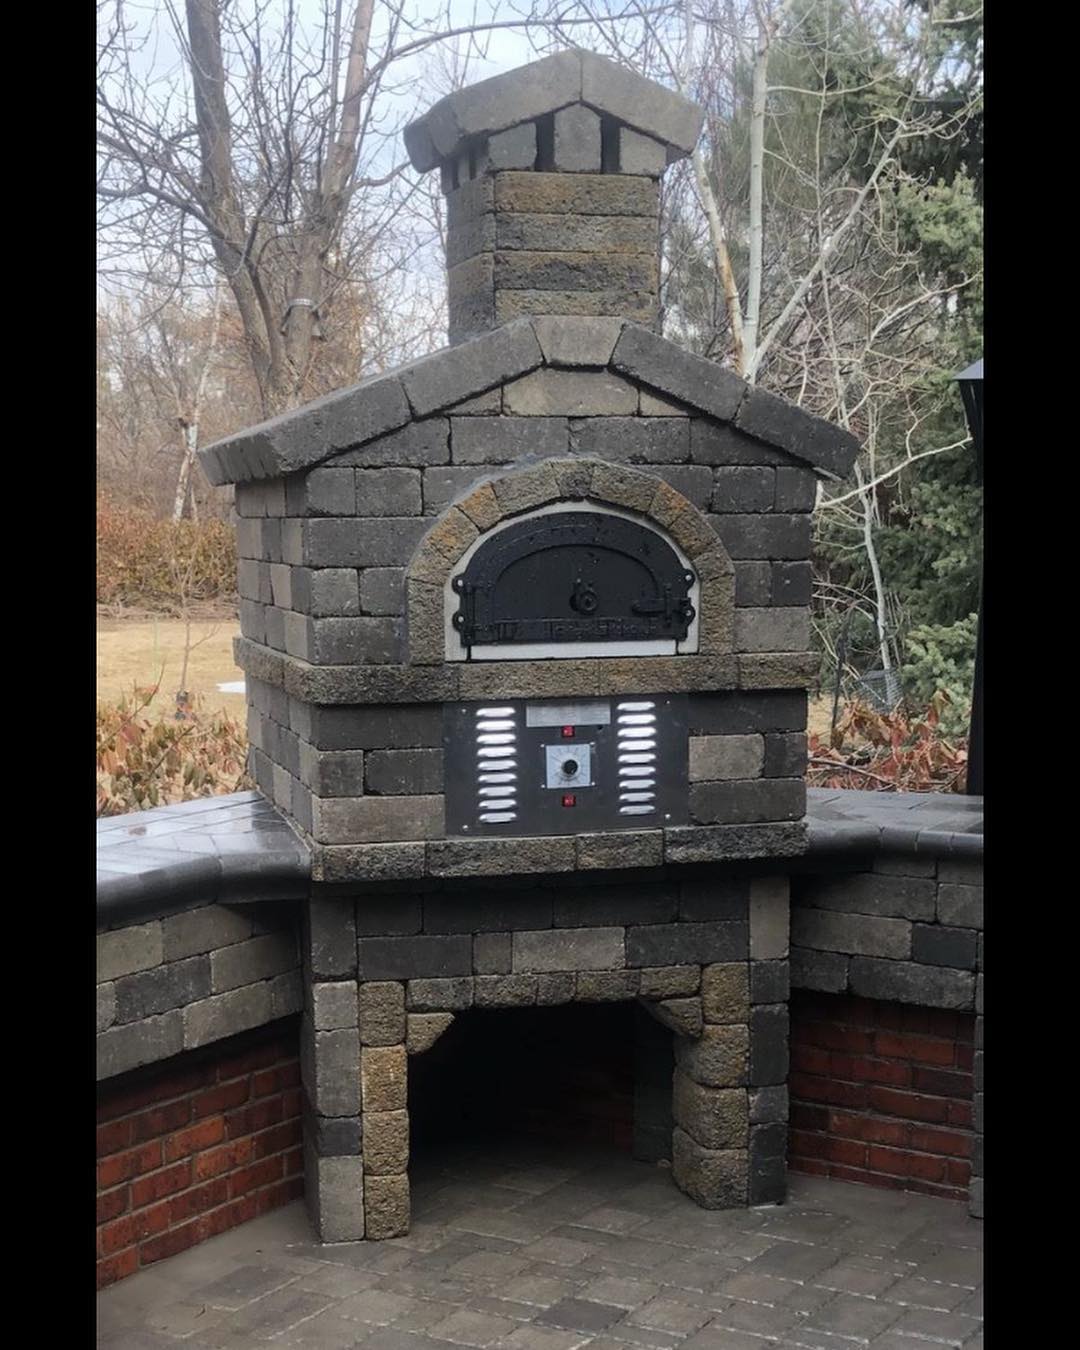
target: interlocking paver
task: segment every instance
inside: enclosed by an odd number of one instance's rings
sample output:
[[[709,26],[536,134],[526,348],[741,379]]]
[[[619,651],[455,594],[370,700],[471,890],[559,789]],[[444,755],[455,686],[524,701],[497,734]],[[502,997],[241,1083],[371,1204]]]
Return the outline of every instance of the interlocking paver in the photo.
[[[977,1347],[981,1340],[981,1225],[952,1202],[793,1175],[787,1205],[750,1210],[702,1211],[677,1191],[665,1170],[597,1154],[528,1147],[520,1151],[465,1149],[416,1169],[413,1223],[409,1236],[384,1243],[317,1244],[299,1201],[132,1277],[98,1295],[99,1350],[256,1350],[267,1345],[303,1350],[709,1350],[916,1350],[923,1345]]]

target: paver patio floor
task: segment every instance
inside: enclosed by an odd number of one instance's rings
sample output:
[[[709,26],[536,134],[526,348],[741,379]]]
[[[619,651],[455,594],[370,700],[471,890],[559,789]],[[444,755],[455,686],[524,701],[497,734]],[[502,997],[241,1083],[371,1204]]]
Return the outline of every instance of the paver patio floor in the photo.
[[[788,1204],[745,1211],[703,1212],[674,1187],[667,1170],[614,1155],[518,1146],[439,1155],[437,1163],[413,1165],[413,1229],[406,1238],[382,1242],[318,1246],[299,1201],[140,1273],[98,1295],[98,1350],[232,1350],[268,1346],[378,1350],[660,1350],[851,1350],[928,1350],[935,1345],[982,1348],[982,1227],[959,1203],[791,1174]]]

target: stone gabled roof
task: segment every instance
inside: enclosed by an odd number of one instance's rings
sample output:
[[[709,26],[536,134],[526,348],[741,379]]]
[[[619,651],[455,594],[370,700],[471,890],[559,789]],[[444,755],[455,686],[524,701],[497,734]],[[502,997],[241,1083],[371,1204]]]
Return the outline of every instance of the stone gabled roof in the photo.
[[[613,371],[806,463],[823,477],[842,478],[851,470],[859,446],[852,434],[746,382],[732,372],[640,326],[620,319],[556,316],[520,318],[460,344],[440,350],[413,363],[326,396],[199,450],[200,461],[211,483],[224,484],[268,479],[312,469],[335,455],[364,444],[544,366]]]
[[[658,83],[586,50],[568,50],[475,84],[444,97],[405,130],[404,140],[414,168],[424,172],[459,153],[466,143],[478,137],[492,135],[570,105],[582,103],[660,141],[667,147],[669,164],[691,152],[700,134],[704,117],[703,109]]]

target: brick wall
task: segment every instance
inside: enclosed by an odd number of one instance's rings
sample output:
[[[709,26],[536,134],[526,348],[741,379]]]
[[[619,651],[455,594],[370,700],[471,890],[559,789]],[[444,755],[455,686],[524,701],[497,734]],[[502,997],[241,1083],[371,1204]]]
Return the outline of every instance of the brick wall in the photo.
[[[869,1000],[851,996],[793,991],[791,1003],[791,1047],[789,1165],[792,1169],[840,1179],[958,1199],[967,1197],[975,1139],[973,1119],[975,1017],[970,1013]]]
[[[113,1079],[99,1089],[97,1116],[97,1283],[100,1288],[300,1196],[303,1190],[297,1018]]]

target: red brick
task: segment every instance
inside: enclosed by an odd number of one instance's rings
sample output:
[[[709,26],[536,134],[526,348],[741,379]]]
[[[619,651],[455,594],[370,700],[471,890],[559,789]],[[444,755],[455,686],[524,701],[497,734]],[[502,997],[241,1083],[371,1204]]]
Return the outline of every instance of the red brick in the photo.
[[[230,1197],[237,1198],[259,1187],[281,1179],[283,1171],[282,1155],[273,1155],[229,1175]]]
[[[823,1133],[815,1133],[794,1129],[789,1129],[789,1152],[792,1156],[807,1157],[823,1157],[828,1136]]]
[[[944,1182],[946,1178],[946,1158],[913,1152],[908,1154],[908,1177],[917,1178],[923,1181],[937,1183]]]
[[[921,1096],[914,1093],[897,1091],[884,1087],[874,1086],[869,1089],[869,1103],[872,1108],[885,1114],[917,1120],[941,1123],[945,1119],[947,1103],[943,1099]]]
[[[98,1261],[96,1272],[96,1286],[99,1290],[134,1273],[139,1267],[139,1253],[137,1248],[132,1247],[111,1257]]]
[[[952,1066],[955,1061],[956,1047],[954,1041],[912,1034],[899,1034],[889,1031],[877,1031],[874,1037],[876,1055],[942,1066]]]
[[[294,1046],[286,1043],[281,1037],[233,1054],[220,1061],[217,1067],[217,1082],[223,1083],[233,1078],[269,1067],[288,1057],[296,1056]]]
[[[252,1097],[257,1098],[281,1091],[299,1083],[299,1061],[294,1059],[253,1075],[252,1084]]]
[[[917,1067],[914,1071],[913,1086],[918,1091],[944,1097],[970,1099],[973,1091],[973,1075],[953,1070]]]
[[[251,1104],[247,1109],[247,1125],[250,1132],[255,1133],[279,1122],[283,1119],[284,1111],[282,1098],[278,1095]]]
[[[902,1177],[908,1175],[909,1171],[910,1154],[904,1150],[872,1145],[868,1151],[868,1165],[871,1170],[890,1175]]]
[[[938,1130],[915,1127],[912,1132],[912,1147],[924,1152],[959,1157],[970,1157],[972,1149],[972,1138],[970,1134],[946,1130]]]
[[[228,1180],[223,1176],[205,1184],[189,1188],[169,1201],[169,1225],[179,1224],[228,1201]]]
[[[285,1154],[284,1159],[284,1169],[286,1177],[290,1178],[303,1173],[304,1161],[302,1148],[297,1148]],[[632,1147],[633,1131],[631,1126],[627,1148]]]
[[[98,1247],[100,1255],[107,1256],[138,1243],[144,1238],[164,1230],[168,1225],[168,1216],[165,1205],[159,1205],[128,1214],[112,1222],[103,1224],[98,1229]]]
[[[807,1028],[806,1043],[830,1049],[862,1054],[871,1053],[873,1046],[873,1033],[867,1030],[830,1023],[818,1022]]]
[[[137,1141],[159,1137],[170,1133],[187,1125],[191,1118],[192,1105],[190,1097],[185,1097],[137,1115],[133,1121],[133,1138]]]
[[[962,1070],[970,1072],[973,1068],[974,1064],[974,1045],[957,1042],[956,1046],[956,1067]]]
[[[835,1179],[876,1186],[889,1189],[902,1189],[903,1183],[900,1178],[870,1171],[865,1168],[855,1168],[843,1165],[832,1165],[829,1170],[829,1175]]]
[[[197,1119],[238,1106],[247,1101],[249,1097],[250,1083],[248,1077],[243,1077],[217,1086],[195,1097],[192,1106],[193,1117]]]
[[[803,1156],[789,1155],[788,1164],[791,1169],[806,1174],[823,1176],[828,1175],[830,1165],[823,1160]]]
[[[947,1180],[952,1184],[965,1187],[969,1185],[971,1174],[971,1164],[966,1160],[949,1158],[946,1162],[946,1168]]]
[[[260,1215],[302,1197],[304,1190],[303,1177],[292,1176],[281,1182],[261,1190],[256,1194],[257,1210]]]
[[[151,1171],[161,1166],[162,1158],[162,1146],[160,1141],[155,1140],[122,1153],[116,1154],[104,1159],[97,1166],[97,1186],[99,1190],[104,1190],[131,1178]]]
[[[141,1244],[139,1250],[139,1256],[143,1267],[186,1250],[200,1240],[198,1229],[198,1220],[179,1227],[173,1228]]]
[[[153,1074],[147,1082],[141,1078],[125,1087],[99,1090],[98,1121],[105,1121],[131,1114],[149,1106],[159,1105],[189,1094],[198,1088],[214,1082],[214,1065],[204,1062],[179,1070],[174,1068],[164,1074]]]
[[[263,1131],[254,1137],[254,1157],[257,1159],[265,1157],[272,1153],[284,1152],[301,1141],[302,1129],[300,1120],[292,1120]]]
[[[793,1044],[791,1048],[791,1066],[795,1069],[814,1074],[828,1074],[830,1066],[830,1056],[828,1050],[813,1045]]]
[[[829,1121],[829,1111],[827,1107],[811,1105],[800,1101],[792,1101],[790,1105],[789,1119],[792,1126],[808,1130],[827,1130]]]
[[[125,1185],[99,1194],[97,1198],[97,1223],[100,1224],[116,1218],[127,1210],[129,1206],[129,1188]]]
[[[170,1195],[190,1184],[192,1170],[190,1160],[185,1160],[144,1177],[134,1183],[132,1187],[132,1203],[135,1208],[145,1205]]]
[[[910,1066],[900,1062],[860,1056],[843,1055],[834,1052],[830,1056],[830,1069],[832,1076],[854,1081],[882,1082],[895,1086],[910,1086],[912,1071]]]
[[[842,1112],[830,1112],[829,1132],[841,1137],[864,1140],[869,1142],[897,1146],[906,1143],[908,1126],[902,1122],[882,1119],[871,1115]]]
[[[283,1112],[286,1119],[300,1116],[302,1112],[302,1088],[291,1088],[282,1093]]]
[[[790,1079],[790,1089],[793,1097],[806,1099],[844,1107],[864,1107],[867,1103],[870,1093],[876,1090],[864,1084],[837,1082],[829,1079],[806,1075],[801,1073],[792,1073]]]
[[[948,1105],[947,1118],[948,1124],[969,1129],[973,1128],[973,1104],[969,1101],[950,1101]]]
[[[908,1178],[903,1189],[914,1192],[949,1199],[966,1200],[966,1191],[946,1185],[932,1183],[916,1178]]]
[[[98,1126],[96,1138],[96,1153],[99,1158],[113,1154],[129,1147],[132,1141],[132,1122],[130,1116]]]
[[[210,1147],[223,1139],[225,1132],[223,1116],[211,1116],[177,1133],[165,1141],[164,1148],[165,1162],[172,1162]]]
[[[867,1146],[859,1142],[834,1138],[826,1136],[825,1146],[823,1151],[824,1155],[830,1162],[853,1166],[866,1166]]]
[[[201,1181],[232,1170],[249,1162],[253,1154],[253,1141],[249,1136],[231,1142],[198,1155],[194,1161],[194,1177]]]

